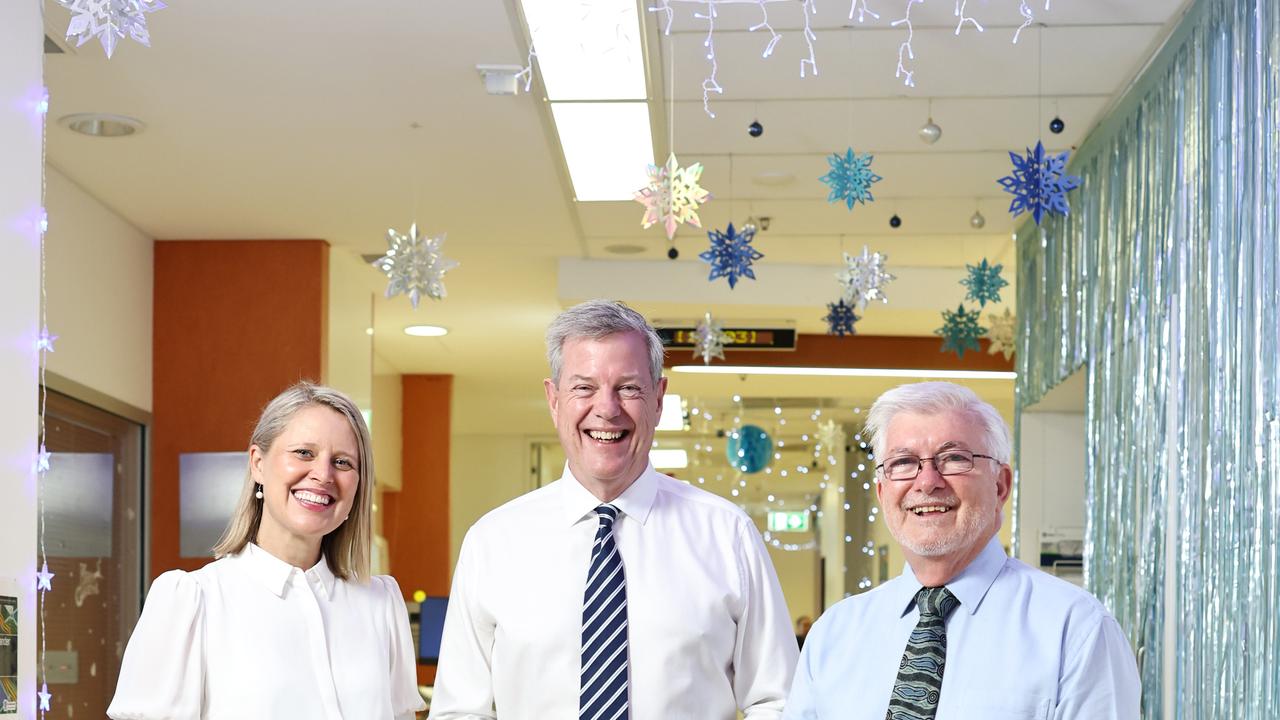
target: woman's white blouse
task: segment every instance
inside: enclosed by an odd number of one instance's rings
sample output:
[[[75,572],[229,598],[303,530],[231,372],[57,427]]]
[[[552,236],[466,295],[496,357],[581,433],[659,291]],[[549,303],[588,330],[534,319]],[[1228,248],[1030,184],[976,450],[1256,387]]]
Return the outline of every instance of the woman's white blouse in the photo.
[[[235,720],[298,718],[340,720],[409,718],[426,707],[417,690],[415,663],[406,607],[394,578],[375,575],[367,585],[335,578],[324,559],[305,573],[250,543],[242,553],[216,561],[194,572],[169,571],[155,580],[123,660],[117,691],[107,713],[114,720],[202,719]]]

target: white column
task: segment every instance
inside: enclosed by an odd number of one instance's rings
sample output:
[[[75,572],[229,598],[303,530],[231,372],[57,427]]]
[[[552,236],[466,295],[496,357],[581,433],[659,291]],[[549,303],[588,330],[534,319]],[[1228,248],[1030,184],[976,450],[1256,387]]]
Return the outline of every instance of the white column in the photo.
[[[39,221],[42,163],[41,150],[42,118],[35,108],[42,95],[43,27],[39,0],[9,0],[0,4],[0,159],[0,267],[4,268],[0,307],[0,415],[0,594],[17,595],[19,602],[18,718],[36,717],[36,595],[35,590],[37,493],[32,469],[35,458],[37,409],[37,353],[39,286]]]

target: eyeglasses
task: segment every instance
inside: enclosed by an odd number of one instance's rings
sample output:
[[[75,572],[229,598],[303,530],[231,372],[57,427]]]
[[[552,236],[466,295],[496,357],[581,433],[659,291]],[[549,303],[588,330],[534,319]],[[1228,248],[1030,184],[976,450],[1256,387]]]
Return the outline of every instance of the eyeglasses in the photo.
[[[893,457],[878,465],[876,469],[882,472],[885,478],[892,481],[905,481],[915,479],[921,471],[925,462],[931,462],[938,473],[944,476],[963,474],[972,470],[974,466],[974,458],[984,458],[1000,462],[991,456],[956,449],[946,451],[931,457],[922,458],[912,455],[902,455]]]

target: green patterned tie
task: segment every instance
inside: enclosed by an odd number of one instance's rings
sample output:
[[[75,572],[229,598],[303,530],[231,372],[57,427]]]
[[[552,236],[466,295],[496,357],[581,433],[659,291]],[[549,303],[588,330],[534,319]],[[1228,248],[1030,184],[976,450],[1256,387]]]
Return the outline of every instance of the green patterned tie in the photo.
[[[934,720],[939,701],[946,655],[946,633],[945,622],[949,613],[959,605],[959,601],[944,587],[923,587],[917,594],[915,599],[919,612],[919,620],[908,641],[900,665],[886,715],[886,720]]]

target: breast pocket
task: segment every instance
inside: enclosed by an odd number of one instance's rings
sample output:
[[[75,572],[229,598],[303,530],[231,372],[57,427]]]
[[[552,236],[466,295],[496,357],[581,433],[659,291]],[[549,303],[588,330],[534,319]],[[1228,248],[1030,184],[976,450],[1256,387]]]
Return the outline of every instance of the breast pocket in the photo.
[[[1009,697],[1003,698],[980,697],[968,698],[962,705],[958,715],[947,715],[955,720],[1049,720],[1054,706],[1050,700],[1042,698]]]

